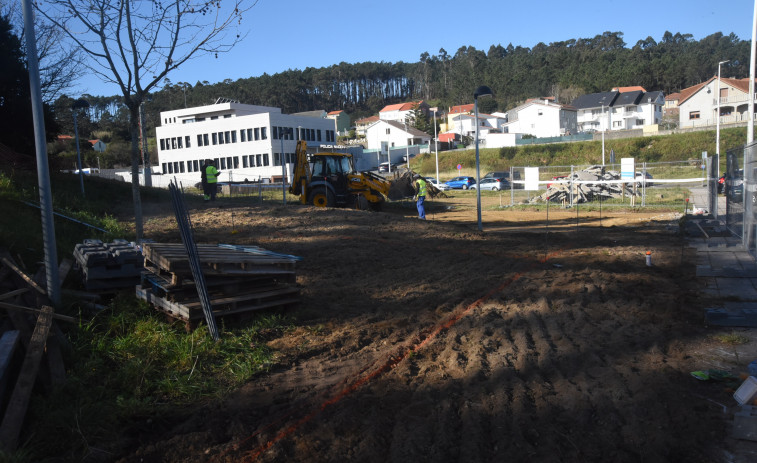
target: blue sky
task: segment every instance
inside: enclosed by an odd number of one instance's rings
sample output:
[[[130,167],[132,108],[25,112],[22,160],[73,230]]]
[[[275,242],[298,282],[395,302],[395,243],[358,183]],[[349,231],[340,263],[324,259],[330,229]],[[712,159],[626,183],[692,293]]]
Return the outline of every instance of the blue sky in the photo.
[[[721,2],[698,0],[649,1],[639,0],[632,2],[616,0],[587,1],[471,2],[443,0],[385,0],[379,1],[315,0],[259,0],[258,5],[248,12],[245,21],[249,33],[244,42],[228,53],[194,59],[169,75],[171,82],[188,82],[193,85],[198,81],[218,82],[278,73],[290,69],[320,68],[340,63],[418,61],[423,51],[435,56],[442,47],[452,56],[462,46],[472,46],[485,52],[493,45],[532,47],[540,42],[549,43],[571,39],[593,37],[606,31],[620,31],[628,47],[649,36],[659,42],[666,30],[691,34],[697,40],[717,32],[734,33],[742,40],[750,40],[755,2],[743,0]],[[81,81],[74,94],[83,93],[106,96],[119,94],[118,88],[91,77]]]

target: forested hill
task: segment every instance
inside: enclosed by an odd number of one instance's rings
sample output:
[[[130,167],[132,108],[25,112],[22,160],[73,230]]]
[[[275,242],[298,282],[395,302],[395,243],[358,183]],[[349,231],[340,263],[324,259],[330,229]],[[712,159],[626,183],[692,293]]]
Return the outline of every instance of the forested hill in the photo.
[[[689,34],[666,32],[659,42],[650,37],[630,46],[623,41],[623,32],[606,32],[591,38],[575,39],[547,44],[541,43],[531,47],[492,45],[487,52],[469,46],[460,48],[452,55],[442,48],[435,54],[424,52],[416,63],[388,62],[341,63],[322,68],[308,68],[212,84],[206,82],[188,83],[167,81],[164,89],[155,94],[146,109],[157,120],[159,111],[197,105],[210,104],[220,96],[245,103],[279,107],[286,113],[320,109],[329,111],[343,109],[354,119],[376,113],[387,104],[422,99],[442,107],[472,102],[473,90],[480,85],[489,85],[496,98],[481,100],[482,111],[507,110],[532,97],[553,96],[566,103],[581,94],[606,91],[619,86],[643,86],[647,91],[660,90],[668,94],[701,82],[717,74],[718,61],[731,60],[721,68],[723,77],[748,77],[750,41],[718,32],[697,41]],[[89,103],[111,108],[115,98],[93,98]]]

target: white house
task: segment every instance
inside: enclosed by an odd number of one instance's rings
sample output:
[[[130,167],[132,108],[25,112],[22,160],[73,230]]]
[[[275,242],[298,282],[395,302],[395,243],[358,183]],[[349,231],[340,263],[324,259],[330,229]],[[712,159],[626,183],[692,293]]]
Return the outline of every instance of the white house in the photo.
[[[530,134],[538,138],[553,137],[577,133],[577,110],[572,107],[558,104],[545,99],[532,99],[509,111],[507,121],[504,126],[508,133]]]
[[[475,138],[476,122],[475,114],[458,113],[454,116],[448,116],[448,130],[446,134],[455,134],[457,139],[461,139],[464,137]],[[491,132],[502,132],[505,125],[508,119],[492,114],[485,114],[479,113],[478,120],[479,137],[482,141]]]
[[[606,92],[583,95],[572,101],[570,105],[577,109],[577,124],[579,132],[593,132],[598,131],[635,129],[660,123],[662,119],[662,109],[665,103],[663,92],[658,91],[648,92],[629,87],[634,90],[626,91],[620,89]]]
[[[716,95],[720,93],[720,124],[748,121],[749,88],[749,79],[721,78],[719,84],[716,76],[704,82],[682,90],[678,102],[679,128],[716,125],[717,119],[718,99]]]
[[[163,174],[173,174],[179,177],[200,178],[200,168],[204,159],[213,159],[221,172],[220,181],[250,181],[280,179],[282,175],[282,159],[287,165],[293,163],[297,139],[305,139],[309,146],[332,145],[336,142],[335,120],[326,118],[283,114],[279,108],[243,104],[236,102],[218,102],[211,105],[160,112],[161,125],[156,128],[159,166]]]
[[[430,108],[428,104],[423,101],[418,101],[416,102],[409,102],[390,105],[385,106],[379,113],[379,119],[387,121],[395,121],[403,123],[413,114],[416,108],[420,109],[427,116]]]
[[[379,120],[369,126],[366,130],[366,137],[367,149],[372,150],[377,150],[383,154],[388,153],[392,148],[401,147],[407,147],[419,145],[426,145],[430,143],[432,138],[431,136],[410,126],[405,127],[403,123],[395,121]],[[418,154],[419,150],[417,148],[413,150],[407,149],[411,154]],[[392,162],[396,161],[393,157]]]

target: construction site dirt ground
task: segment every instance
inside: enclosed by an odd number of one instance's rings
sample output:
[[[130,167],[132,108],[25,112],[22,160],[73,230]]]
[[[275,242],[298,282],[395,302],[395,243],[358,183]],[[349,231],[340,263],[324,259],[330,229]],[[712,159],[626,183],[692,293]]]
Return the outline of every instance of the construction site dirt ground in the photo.
[[[298,308],[287,310],[292,329],[272,334],[267,342],[275,354],[274,366],[219,402],[204,403],[167,420],[147,419],[123,447],[129,449],[119,461],[298,462],[574,462],[737,461],[729,429],[735,407],[733,382],[698,381],[690,372],[712,368],[713,358],[741,347],[723,344],[716,335],[751,331],[705,327],[702,309],[717,304],[700,293],[695,271],[695,252],[677,232],[681,211],[603,209],[601,213],[561,209],[522,211],[496,208],[498,195],[483,198],[483,234],[477,228],[476,195],[469,192],[453,192],[450,198],[431,201],[427,222],[417,219],[413,203],[394,205],[383,212],[315,208],[294,204],[265,207],[244,199],[189,206],[196,242],[246,244],[303,257],[296,270],[303,300]],[[145,204],[145,236],[159,242],[181,242],[172,211],[166,204]],[[730,372],[740,374],[752,359],[742,355],[738,362],[729,359]],[[646,266],[645,252],[651,251],[653,266]]]

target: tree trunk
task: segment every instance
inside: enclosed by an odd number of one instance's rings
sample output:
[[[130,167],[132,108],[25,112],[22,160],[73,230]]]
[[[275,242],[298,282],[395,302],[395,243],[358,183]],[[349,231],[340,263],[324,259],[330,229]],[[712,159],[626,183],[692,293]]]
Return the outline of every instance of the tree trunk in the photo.
[[[139,105],[135,106],[129,106],[130,114],[130,124],[129,124],[131,140],[131,157],[132,163],[131,170],[133,206],[134,204],[135,229],[136,239],[138,243],[143,237],[143,221],[140,192],[140,180],[139,176],[140,154],[138,139],[139,141],[138,131]]]

